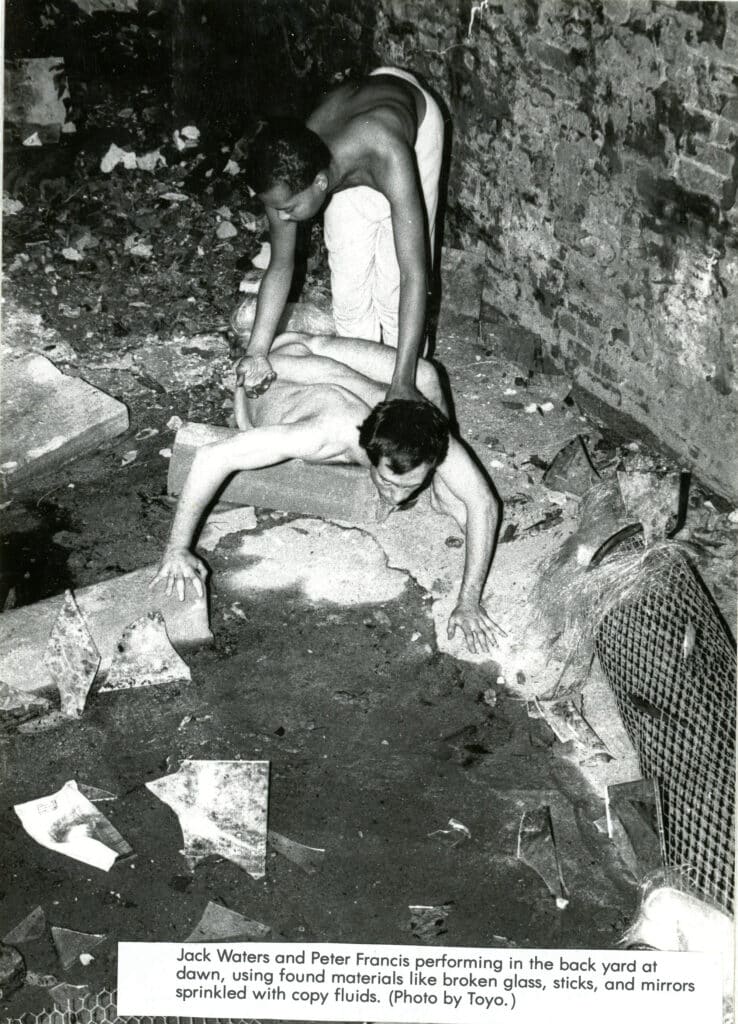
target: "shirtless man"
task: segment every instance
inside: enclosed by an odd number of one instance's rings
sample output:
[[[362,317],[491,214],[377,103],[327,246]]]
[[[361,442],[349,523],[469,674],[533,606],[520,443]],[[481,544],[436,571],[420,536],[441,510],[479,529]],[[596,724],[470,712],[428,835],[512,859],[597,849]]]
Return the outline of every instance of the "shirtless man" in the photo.
[[[270,228],[271,258],[259,291],[255,318],[246,356],[237,365],[237,379],[255,397],[266,391],[276,373],[268,357],[293,277],[297,223],[313,218],[330,198],[324,214],[324,235],[329,258],[336,335],[379,341],[398,349],[387,398],[419,398],[414,375],[424,338],[428,275],[432,252],[444,134],[443,117],[435,100],[410,73],[394,68],[381,68],[359,82],[346,82],[330,92],[304,124],[294,118],[265,122],[252,139],[237,144],[237,153],[245,150],[244,179],[263,201]]]
[[[352,463],[366,467],[387,512],[407,506],[427,485],[433,509],[452,516],[466,533],[465,565],[457,603],[448,621],[449,639],[460,629],[471,652],[486,651],[496,643],[495,629],[501,633],[480,602],[494,550],[499,524],[499,500],[462,444],[450,435],[445,403],[434,367],[422,359],[418,366],[418,384],[426,399],[383,401],[394,366],[394,351],[363,340],[284,334],[274,342],[272,360],[278,378],[265,397],[249,398],[243,386],[236,386],[235,415],[240,430],[227,439],[198,449],[180,497],[169,542],[152,585],[164,579],[168,595],[175,588],[183,601],[188,579],[201,596],[207,568],[190,549],[202,515],[224,480],[233,472],[260,468],[295,458],[317,463]]]

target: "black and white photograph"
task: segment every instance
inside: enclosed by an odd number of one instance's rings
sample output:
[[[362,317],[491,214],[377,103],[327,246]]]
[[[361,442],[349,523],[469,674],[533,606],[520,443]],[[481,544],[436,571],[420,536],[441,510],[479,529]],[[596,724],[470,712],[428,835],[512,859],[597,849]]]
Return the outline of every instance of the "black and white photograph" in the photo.
[[[653,0],[4,0],[0,413],[0,1024],[118,1024],[291,1021],[373,1024],[538,1024],[543,1014],[570,1024],[734,1023],[736,638],[738,591],[738,2]]]

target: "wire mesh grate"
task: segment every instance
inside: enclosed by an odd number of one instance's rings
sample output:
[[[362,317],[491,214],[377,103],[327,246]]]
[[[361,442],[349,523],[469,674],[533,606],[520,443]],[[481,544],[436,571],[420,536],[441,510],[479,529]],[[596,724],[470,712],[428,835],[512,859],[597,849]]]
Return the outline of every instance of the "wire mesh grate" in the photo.
[[[637,585],[607,612],[597,629],[594,643],[603,669],[614,692],[623,722],[638,754],[642,774],[657,781],[661,796],[668,868],[699,893],[732,912],[734,896],[734,845],[736,664],[734,644],[712,602],[684,555],[676,549],[644,557]]]
[[[56,1005],[51,1009],[34,1012],[28,1012],[17,1018],[3,1020],[1,1024],[261,1024],[253,1019],[142,1016],[119,1016],[117,1009],[117,991],[104,989],[99,992],[76,995],[70,999]]]

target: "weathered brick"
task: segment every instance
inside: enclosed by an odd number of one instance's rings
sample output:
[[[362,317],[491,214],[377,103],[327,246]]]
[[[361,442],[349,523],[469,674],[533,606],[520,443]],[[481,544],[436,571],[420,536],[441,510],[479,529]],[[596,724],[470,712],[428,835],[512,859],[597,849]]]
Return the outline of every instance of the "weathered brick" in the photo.
[[[693,160],[687,157],[680,157],[677,166],[676,182],[688,191],[704,195],[720,203],[724,201],[727,179]]]
[[[735,162],[735,158],[734,154],[724,149],[717,146],[708,144],[696,147],[696,152],[695,161],[709,170],[725,178],[729,178],[732,174]]]

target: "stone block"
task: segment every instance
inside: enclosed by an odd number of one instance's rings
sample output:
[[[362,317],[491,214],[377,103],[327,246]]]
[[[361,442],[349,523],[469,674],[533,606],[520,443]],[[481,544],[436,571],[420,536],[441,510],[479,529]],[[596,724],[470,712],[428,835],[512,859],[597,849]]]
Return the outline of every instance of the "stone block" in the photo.
[[[129,424],[128,410],[124,405],[81,379],[64,375],[45,357],[35,354],[20,354],[10,351],[0,359],[0,477],[5,491],[16,495],[33,483],[36,478],[86,452],[97,450],[105,441],[126,431]]]
[[[219,496],[220,501],[237,505],[246,505],[349,521],[364,521],[373,514],[378,496],[366,470],[356,466],[311,464],[296,459],[279,465],[236,473]],[[224,440],[235,432],[226,428],[188,422],[179,430],[176,436],[168,477],[168,492],[179,495],[197,450],[205,445]]]
[[[166,597],[162,583],[152,590],[147,586],[157,570],[154,565],[75,591],[76,602],[101,656],[100,672],[107,671],[125,628],[149,612],[160,612],[163,616],[168,636],[175,647],[183,649],[211,641],[206,598],[199,599],[190,591],[186,600],[181,603],[176,596]],[[0,659],[3,681],[28,692],[53,686],[44,664],[44,651],[65,597],[60,595],[37,603],[6,612],[0,616]]]

